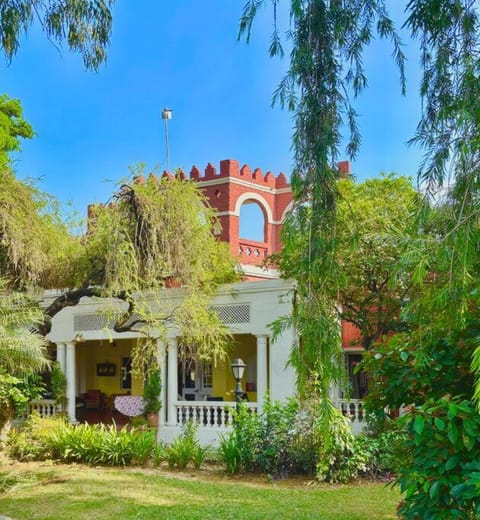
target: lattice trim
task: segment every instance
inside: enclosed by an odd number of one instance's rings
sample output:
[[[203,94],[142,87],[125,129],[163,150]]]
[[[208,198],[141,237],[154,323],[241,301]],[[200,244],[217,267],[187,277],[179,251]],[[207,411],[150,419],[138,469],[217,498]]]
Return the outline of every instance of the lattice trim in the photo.
[[[97,314],[87,314],[83,315],[74,315],[74,331],[90,331],[101,330],[107,327],[111,328],[114,324],[113,320],[109,320],[104,316]]]
[[[250,304],[238,304],[236,305],[221,305],[213,306],[213,310],[217,313],[222,322],[227,324],[242,323],[250,323]]]

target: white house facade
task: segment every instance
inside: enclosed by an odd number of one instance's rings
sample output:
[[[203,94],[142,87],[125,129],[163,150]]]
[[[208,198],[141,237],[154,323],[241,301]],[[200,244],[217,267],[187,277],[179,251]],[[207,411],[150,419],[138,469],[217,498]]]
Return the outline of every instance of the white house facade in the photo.
[[[182,339],[174,324],[169,324],[167,334],[157,340],[159,365],[162,373],[161,407],[158,430],[158,440],[169,442],[179,434],[184,423],[190,421],[198,422],[200,440],[204,444],[217,444],[221,434],[231,427],[231,410],[236,406],[234,393],[235,383],[230,366],[232,359],[241,358],[247,366],[242,380],[243,399],[253,411],[261,412],[266,396],[282,401],[295,395],[295,372],[287,363],[295,338],[295,331],[286,329],[273,342],[271,326],[272,322],[291,313],[295,287],[294,281],[279,279],[275,270],[262,267],[265,257],[280,250],[280,230],[285,214],[292,202],[291,190],[282,173],[277,178],[269,172],[264,176],[261,171],[239,166],[235,160],[221,161],[220,174],[209,164],[203,177],[195,167],[189,176],[198,183],[217,211],[221,225],[220,239],[229,242],[233,252],[239,259],[245,281],[221,287],[211,304],[234,339],[225,360],[207,362],[196,360],[194,345],[190,350],[178,347]],[[85,419],[85,408],[92,408],[110,419],[117,409],[131,416],[141,413],[143,382],[131,374],[132,350],[137,342],[145,340],[140,332],[117,333],[112,330],[105,311],[123,303],[83,297],[77,305],[65,308],[54,316],[48,339],[51,343],[52,357],[56,358],[65,373],[67,381],[68,417],[72,423]],[[245,239],[240,236],[239,225],[241,206],[248,203],[259,204],[263,218],[263,241]],[[334,392],[333,397],[340,409],[352,418],[353,431],[360,431],[364,423],[360,399],[342,400],[339,392]],[[182,288],[163,289],[155,304],[169,306],[182,298]],[[52,401],[41,400],[32,403],[32,407],[47,415],[56,412]],[[46,294],[47,302],[59,294]]]

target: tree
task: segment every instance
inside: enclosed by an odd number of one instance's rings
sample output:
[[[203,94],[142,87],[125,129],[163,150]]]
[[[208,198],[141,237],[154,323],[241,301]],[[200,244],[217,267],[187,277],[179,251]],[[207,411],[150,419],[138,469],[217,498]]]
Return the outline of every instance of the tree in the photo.
[[[183,176],[160,178],[152,174],[145,180],[141,166],[132,172],[134,177],[123,182],[107,204],[91,208],[88,231],[84,236],[75,235],[64,221],[60,205],[56,201],[33,186],[17,179],[8,167],[0,174],[2,182],[0,193],[0,270],[6,281],[8,289],[34,294],[47,288],[68,288],[44,312],[44,320],[36,326],[43,337],[50,329],[50,318],[66,306],[75,305],[84,296],[122,300],[128,303],[128,310],[122,316],[118,312],[118,305],[109,306],[108,315],[114,320],[117,333],[135,329],[147,338],[133,354],[134,366],[139,369],[145,365],[144,361],[156,353],[155,343],[149,339],[165,336],[167,323],[174,320],[181,331],[186,343],[197,344],[197,356],[205,358],[224,356],[228,338],[225,328],[209,305],[218,284],[237,279],[234,260],[225,244],[217,241],[211,232],[215,217],[194,182],[181,180]],[[173,284],[182,288],[183,298],[180,304],[164,304],[159,295],[160,289]],[[21,118],[21,111],[11,117]],[[15,141],[13,148],[19,148]]]
[[[67,43],[71,51],[81,54],[86,68],[96,70],[106,59],[106,48],[110,39],[112,23],[112,8],[115,0],[69,0],[65,1],[57,0],[7,0],[0,3],[0,46],[6,58],[10,62],[19,49],[21,36],[27,32],[35,21],[39,23],[49,39],[58,44]]]
[[[13,151],[20,151],[20,143],[19,138],[29,139],[33,137],[33,130],[29,123],[23,119],[23,114],[21,105],[19,99],[11,99],[3,94],[0,98],[0,171],[5,171],[10,164],[10,159],[8,154]]]
[[[186,342],[198,344],[197,355],[204,358],[222,356],[225,352],[227,335],[224,327],[210,307],[211,298],[220,283],[237,279],[234,260],[225,244],[217,241],[211,232],[214,216],[194,182],[171,177],[161,178],[152,175],[145,179],[137,175],[132,182],[123,182],[108,204],[91,208],[88,231],[84,236],[74,236],[62,221],[56,205],[47,205],[48,197],[19,181],[8,171],[1,195],[6,203],[0,205],[0,230],[3,236],[0,259],[0,270],[8,275],[11,287],[28,291],[62,287],[69,288],[45,310],[45,319],[37,328],[43,336],[50,330],[50,318],[67,306],[76,305],[82,297],[119,299],[128,303],[126,314],[118,315],[118,305],[109,306],[107,314],[115,323],[114,328],[118,333],[136,329],[147,338],[164,336],[167,322],[175,320]],[[160,298],[158,290],[173,285],[183,288],[183,299],[179,305],[166,305]],[[155,354],[154,342],[146,341],[134,354],[134,367],[142,367],[146,358]],[[20,204],[17,198],[19,191],[25,194]]]
[[[472,364],[466,373],[476,373],[475,392],[464,401],[446,394],[440,407],[427,401],[409,416],[410,448],[415,447],[415,459],[405,461],[400,483],[407,496],[400,510],[406,518],[472,518],[478,515],[479,490],[477,452],[471,449],[471,442],[475,443],[480,403],[480,346],[478,338],[478,249],[480,241],[479,210],[480,119],[479,100],[480,61],[479,1],[409,0],[405,5],[405,25],[420,43],[423,78],[421,84],[422,112],[413,143],[423,146],[425,157],[418,174],[428,194],[437,196],[441,189],[449,191],[442,222],[437,232],[413,243],[404,261],[411,266],[418,293],[404,315],[414,334],[411,342],[384,357],[378,352],[378,359],[389,361],[398,353],[398,360],[415,364],[409,353],[414,349],[426,365],[453,340],[458,341],[472,317],[477,327],[472,351]],[[295,202],[293,212],[302,235],[308,237],[302,247],[296,307],[289,321],[303,334],[303,342],[295,349],[293,361],[299,375],[299,387],[304,393],[307,382],[317,380],[318,395],[325,401],[327,389],[336,375],[335,359],[338,347],[332,332],[332,287],[341,287],[336,259],[338,194],[335,181],[335,169],[343,124],[351,131],[346,150],[353,158],[361,141],[349,96],[355,97],[367,84],[362,62],[362,53],[373,37],[374,27],[379,35],[392,39],[395,59],[399,66],[402,92],[405,87],[402,48],[383,0],[290,0],[291,29],[288,33],[292,42],[289,70],[273,97],[294,112],[295,131],[293,137],[295,164],[292,180]],[[261,7],[270,2],[274,10],[274,27],[270,55],[282,54],[282,43],[276,23],[277,0],[247,0],[240,23],[240,32],[249,38],[253,20]],[[431,444],[432,439],[447,439],[451,444],[440,446]],[[419,214],[428,220],[430,213],[428,206]],[[477,412],[472,414],[474,397],[477,401]],[[402,384],[397,374],[392,381]],[[433,345],[440,347],[428,352]]]
[[[391,174],[357,183],[350,179],[338,180],[338,186],[336,245],[334,255],[337,268],[336,283],[331,286],[331,298],[335,299],[338,318],[354,325],[361,333],[360,344],[367,350],[385,335],[400,330],[405,326],[401,315],[406,299],[412,296],[412,276],[398,265],[399,260],[408,249],[408,242],[418,237],[416,213],[420,197],[413,187],[409,179]],[[302,251],[308,238],[296,230],[299,211],[289,219],[285,235],[288,240],[279,258],[282,276],[294,278],[298,275]],[[325,280],[327,288],[331,280]]]
[[[301,211],[301,205],[308,201],[313,209],[303,225],[310,235],[309,246],[305,251],[305,258],[313,277],[321,281],[316,289],[310,279],[307,293],[313,304],[312,291],[321,299],[323,280],[335,276],[336,267],[331,259],[336,233],[335,218],[336,192],[333,180],[343,122],[351,132],[346,151],[353,157],[359,149],[360,139],[356,124],[356,115],[350,101],[368,84],[362,64],[362,53],[373,37],[374,27],[380,36],[390,38],[393,44],[393,55],[399,66],[401,89],[405,89],[403,65],[405,57],[383,0],[348,0],[343,2],[327,0],[290,1],[292,51],[289,70],[273,97],[294,112],[295,129],[293,139],[296,166],[292,178],[296,204],[293,211]],[[441,250],[443,259],[449,258],[449,275],[440,298],[434,298],[433,316],[451,315],[456,322],[465,321],[478,248],[478,183],[480,112],[478,105],[480,39],[478,1],[463,1],[411,0],[405,3],[405,25],[420,43],[423,72],[420,94],[423,100],[420,121],[412,141],[425,149],[425,159],[419,170],[419,177],[430,195],[449,187],[451,204],[450,223],[436,250]],[[274,27],[270,55],[281,55],[283,51],[276,19],[277,0],[249,0],[245,5],[240,24],[240,33],[249,38],[254,19],[260,8],[270,2],[274,10]],[[415,270],[428,278],[428,250],[417,251],[420,267]],[[477,395],[480,401],[480,348],[474,352],[473,368],[478,372]]]
[[[45,356],[46,352],[46,347],[44,338],[32,330],[32,325],[42,323],[43,315],[39,308],[38,303],[25,295],[8,289],[6,282],[3,278],[0,282],[0,432],[11,417],[15,409],[15,403],[22,403],[23,395],[21,389],[22,377],[46,368],[48,362]]]
[[[211,299],[220,283],[237,280],[234,261],[226,244],[216,240],[212,233],[215,216],[195,183],[170,176],[160,178],[151,174],[146,180],[139,169],[132,183],[122,183],[109,204],[97,207],[91,212],[89,230],[84,240],[83,254],[71,266],[77,277],[77,288],[58,300],[48,309],[49,313],[56,312],[59,305],[76,303],[81,296],[117,297],[129,303],[129,310],[124,316],[115,315],[115,331],[120,332],[134,329],[143,331],[147,338],[151,329],[157,337],[165,334],[167,322],[176,321],[186,344],[197,344],[196,353],[200,358],[222,357],[225,352],[227,334],[218,317],[210,308]],[[160,299],[159,290],[172,285],[182,287],[183,295],[181,303],[173,307],[164,304]],[[154,355],[157,346],[146,342],[144,351],[136,351],[133,361],[137,368],[142,366],[143,356]]]
[[[418,222],[415,216],[421,198],[407,178],[390,175],[368,180],[358,184],[350,180],[343,180],[338,183],[339,194],[337,220],[337,244],[336,253],[340,270],[339,276],[341,280],[338,296],[340,318],[356,326],[361,333],[361,345],[367,350],[386,335],[403,329],[405,324],[401,314],[406,301],[412,298],[412,283],[410,273],[399,266],[398,261],[408,250],[409,242],[419,237]]]
[[[300,256],[296,301],[291,317],[283,326],[294,326],[303,339],[293,352],[291,360],[297,371],[297,385],[301,395],[311,395],[312,385],[324,408],[327,417],[333,413],[333,407],[328,398],[331,385],[343,375],[343,366],[337,323],[335,288],[340,283],[335,252],[336,248],[337,176],[336,167],[342,125],[345,121],[350,130],[349,153],[353,156],[358,150],[360,139],[349,95],[359,93],[366,83],[362,65],[362,52],[373,36],[373,24],[381,37],[388,37],[393,41],[396,58],[400,66],[403,81],[403,56],[398,38],[386,13],[383,1],[378,0],[335,2],[316,0],[301,2],[291,0],[291,28],[289,35],[292,41],[290,68],[274,95],[274,99],[295,113],[293,143],[295,166],[292,176],[294,203],[292,213],[295,225],[286,227],[283,236],[285,244],[290,240],[288,228],[306,238]],[[245,5],[240,24],[240,34],[249,39],[253,21],[258,11],[265,1],[249,0]],[[274,28],[270,55],[282,55],[283,51],[276,20],[277,0],[272,0],[274,11]]]

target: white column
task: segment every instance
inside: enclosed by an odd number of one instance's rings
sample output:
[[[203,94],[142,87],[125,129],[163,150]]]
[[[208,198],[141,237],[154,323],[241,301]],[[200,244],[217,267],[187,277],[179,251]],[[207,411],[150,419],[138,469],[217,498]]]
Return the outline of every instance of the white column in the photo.
[[[267,335],[257,335],[257,403],[259,414],[262,410],[264,401],[267,390],[268,378],[267,355]]]
[[[166,394],[167,396],[166,387],[167,382],[166,363],[166,346],[164,341],[159,340],[157,341],[158,353],[158,361],[160,370],[161,378],[161,388],[160,397],[161,407],[159,415],[159,425],[166,425],[166,413],[167,403]]]
[[[65,343],[57,343],[56,352],[57,352],[56,357],[60,367],[64,374],[66,370],[66,358]]]
[[[168,367],[167,408],[167,425],[177,425],[176,409],[175,402],[177,401],[178,391],[178,362],[177,341],[175,337],[168,340]]]
[[[75,342],[68,342],[66,345],[66,369],[67,393],[68,405],[67,403],[68,418],[71,423],[76,423],[76,379],[75,346],[76,346]]]

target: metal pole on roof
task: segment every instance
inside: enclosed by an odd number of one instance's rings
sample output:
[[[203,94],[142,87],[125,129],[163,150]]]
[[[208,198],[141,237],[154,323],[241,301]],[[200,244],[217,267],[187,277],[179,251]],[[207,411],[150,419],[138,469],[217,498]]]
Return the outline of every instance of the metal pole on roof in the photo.
[[[165,107],[162,111],[162,119],[164,120],[165,128],[165,136],[166,156],[167,168],[167,172],[170,173],[169,147],[168,128],[168,122],[172,117],[173,110],[166,108]]]

